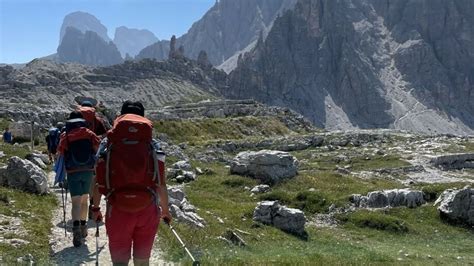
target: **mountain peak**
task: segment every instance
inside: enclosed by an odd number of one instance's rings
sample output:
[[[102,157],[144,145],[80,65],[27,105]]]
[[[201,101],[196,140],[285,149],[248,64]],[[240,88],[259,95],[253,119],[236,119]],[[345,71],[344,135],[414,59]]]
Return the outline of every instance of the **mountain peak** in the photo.
[[[91,31],[96,33],[103,39],[107,42],[111,41],[107,34],[107,28],[93,15],[89,13],[81,11],[78,11],[67,14],[64,18],[60,33],[60,43],[61,43],[68,27],[73,27],[79,30],[83,33],[87,31]]]

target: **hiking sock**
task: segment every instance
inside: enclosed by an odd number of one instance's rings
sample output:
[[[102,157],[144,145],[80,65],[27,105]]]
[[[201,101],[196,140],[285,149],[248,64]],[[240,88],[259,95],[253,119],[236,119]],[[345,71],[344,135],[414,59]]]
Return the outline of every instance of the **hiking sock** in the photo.
[[[86,221],[84,220],[80,220],[80,225],[86,225]]]

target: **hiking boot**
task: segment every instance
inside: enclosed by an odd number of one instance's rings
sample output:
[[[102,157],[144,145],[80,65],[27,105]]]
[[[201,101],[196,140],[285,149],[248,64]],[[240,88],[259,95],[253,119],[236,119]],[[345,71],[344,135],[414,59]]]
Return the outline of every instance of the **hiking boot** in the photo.
[[[73,243],[74,247],[80,247],[82,244],[82,235],[80,226],[73,226]]]
[[[88,229],[87,224],[85,225],[80,225],[81,234],[82,238],[86,238],[88,235]]]

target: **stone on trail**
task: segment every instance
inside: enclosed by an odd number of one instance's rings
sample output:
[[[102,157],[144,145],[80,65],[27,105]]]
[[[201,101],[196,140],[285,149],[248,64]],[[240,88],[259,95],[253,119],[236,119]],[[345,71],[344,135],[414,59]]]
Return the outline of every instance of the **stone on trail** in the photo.
[[[253,177],[260,180],[266,184],[274,184],[279,182],[284,179],[291,178],[297,175],[298,161],[290,154],[286,152],[269,150],[262,150],[257,152],[249,151],[240,153],[235,157],[231,163],[230,170],[231,174],[235,174]]]
[[[254,187],[250,190],[250,192],[255,193],[264,193],[269,191],[270,190],[270,186],[269,185],[261,184],[263,185],[258,185]]]

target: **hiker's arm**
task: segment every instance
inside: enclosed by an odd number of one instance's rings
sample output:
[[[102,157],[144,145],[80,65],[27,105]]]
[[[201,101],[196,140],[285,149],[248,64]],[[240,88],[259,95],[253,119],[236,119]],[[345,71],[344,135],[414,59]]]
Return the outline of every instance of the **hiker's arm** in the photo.
[[[161,175],[160,178],[160,186],[157,188],[157,192],[159,196],[160,200],[161,214],[164,220],[170,222],[171,222],[171,216],[169,212],[169,208],[168,193],[167,188],[165,175]]]

